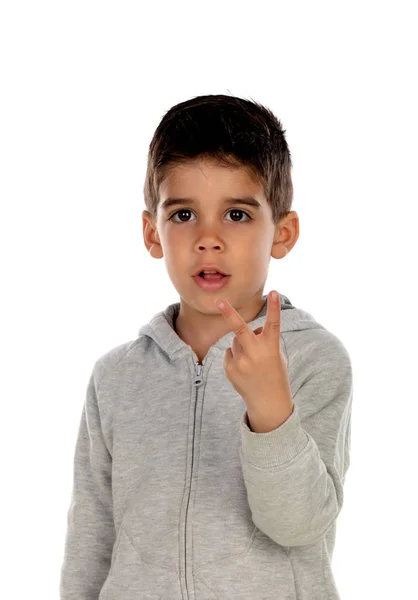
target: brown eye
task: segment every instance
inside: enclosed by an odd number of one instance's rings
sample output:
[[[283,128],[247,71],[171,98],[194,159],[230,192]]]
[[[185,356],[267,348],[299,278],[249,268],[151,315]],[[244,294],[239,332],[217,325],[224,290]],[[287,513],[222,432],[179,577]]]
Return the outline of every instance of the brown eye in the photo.
[[[236,213],[234,214],[239,213],[246,215],[248,218],[248,220],[251,220],[251,217],[245,212],[239,209],[231,209],[231,210],[227,212]],[[236,221],[235,219],[235,222],[246,222],[244,221],[240,221],[242,220]]]
[[[180,210],[175,212],[169,219],[169,220],[173,220],[173,217],[178,214],[190,213],[193,212],[188,209],[182,209]],[[182,222],[189,222],[187,221],[175,221],[175,220],[173,221],[177,223]]]

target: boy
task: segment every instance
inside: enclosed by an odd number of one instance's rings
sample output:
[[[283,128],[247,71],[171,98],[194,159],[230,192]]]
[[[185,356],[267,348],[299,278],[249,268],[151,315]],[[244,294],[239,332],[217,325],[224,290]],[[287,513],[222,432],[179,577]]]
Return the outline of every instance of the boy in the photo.
[[[353,386],[350,356],[341,341],[302,309],[296,308],[285,295],[263,294],[270,258],[284,258],[299,238],[298,214],[290,209],[293,196],[290,154],[281,125],[270,110],[252,101],[221,95],[208,95],[180,103],[168,111],[157,128],[150,146],[144,193],[147,210],[143,212],[143,241],[152,258],[165,258],[168,274],[181,299],[140,328],[138,338],[113,349],[97,359],[90,377],[75,450],[74,484],[60,584],[60,600],[335,600],[340,598],[331,568],[337,518],[343,504],[343,486],[349,463],[351,411]]]

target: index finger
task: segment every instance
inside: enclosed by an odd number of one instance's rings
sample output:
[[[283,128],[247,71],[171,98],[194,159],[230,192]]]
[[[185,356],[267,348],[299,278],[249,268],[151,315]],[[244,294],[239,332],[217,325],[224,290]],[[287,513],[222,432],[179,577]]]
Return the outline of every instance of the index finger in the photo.
[[[238,312],[234,308],[227,300],[219,300],[215,302],[220,311],[228,323],[231,329],[239,338],[240,343],[244,346],[245,340],[249,340],[255,337],[254,333]]]

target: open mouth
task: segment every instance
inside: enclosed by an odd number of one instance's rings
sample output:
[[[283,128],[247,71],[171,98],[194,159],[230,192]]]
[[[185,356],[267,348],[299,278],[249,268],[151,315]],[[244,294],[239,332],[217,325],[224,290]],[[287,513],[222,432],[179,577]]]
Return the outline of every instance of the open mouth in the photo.
[[[227,277],[227,275],[224,275],[220,273],[204,273],[203,271],[197,275],[200,277],[208,281],[215,281],[220,280],[225,277]]]
[[[207,274],[200,273],[200,274],[193,277],[194,280],[200,289],[209,292],[214,292],[218,291],[228,284],[231,275],[223,275],[219,273]]]

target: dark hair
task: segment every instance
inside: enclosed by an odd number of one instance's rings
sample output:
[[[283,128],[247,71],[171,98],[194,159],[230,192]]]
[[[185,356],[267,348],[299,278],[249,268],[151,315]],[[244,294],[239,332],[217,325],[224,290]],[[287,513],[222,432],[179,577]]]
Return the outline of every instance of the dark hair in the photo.
[[[293,186],[291,176],[292,160],[282,126],[271,110],[257,102],[226,95],[206,95],[195,97],[174,106],[167,111],[156,129],[149,147],[147,168],[144,189],[145,207],[155,219],[159,200],[159,186],[172,169],[178,165],[201,159],[212,160],[221,166],[228,168],[244,167],[252,179],[263,186],[265,196],[271,207],[273,221],[275,225],[291,211],[293,196]]]

